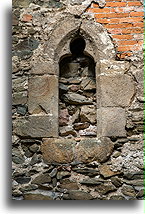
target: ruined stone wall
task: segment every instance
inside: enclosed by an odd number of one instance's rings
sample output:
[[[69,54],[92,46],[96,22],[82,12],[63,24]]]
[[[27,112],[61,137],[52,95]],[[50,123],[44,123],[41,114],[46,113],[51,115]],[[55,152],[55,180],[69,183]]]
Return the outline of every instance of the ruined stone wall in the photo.
[[[144,102],[143,93],[143,8],[142,1],[121,1],[97,0],[92,2],[88,0],[13,0],[13,17],[12,36],[13,40],[12,51],[12,93],[12,115],[13,125],[12,148],[12,196],[14,200],[124,200],[143,199],[143,106]],[[80,55],[72,50],[71,44],[78,38],[84,39],[85,45]]]

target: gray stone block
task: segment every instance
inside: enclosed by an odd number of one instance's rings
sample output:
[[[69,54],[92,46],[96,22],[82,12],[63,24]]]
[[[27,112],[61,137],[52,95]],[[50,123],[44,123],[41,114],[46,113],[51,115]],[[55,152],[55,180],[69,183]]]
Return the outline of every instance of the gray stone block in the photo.
[[[49,138],[51,139],[45,139],[43,143],[42,144],[41,149],[44,161],[48,163],[69,163],[73,161],[74,156],[73,152],[73,148],[75,141],[72,139],[53,139]]]
[[[125,131],[126,119],[125,110],[123,108],[119,108],[115,107],[113,108],[101,108],[97,110],[97,129],[98,129],[97,133],[98,137],[106,136],[111,137],[111,136],[118,137],[122,137],[126,136],[126,129]]]
[[[22,118],[21,119],[17,119],[14,123],[14,133],[19,136],[26,137],[40,138],[43,137],[57,137],[58,135],[58,122],[53,116],[47,115],[49,116],[30,116],[26,119]]]
[[[31,77],[29,80],[28,99],[28,110],[30,114],[53,114],[54,121],[57,116],[58,119],[58,80],[56,76],[52,75],[42,75],[44,76],[39,76]]]
[[[102,75],[98,77],[98,85],[100,92],[99,98],[98,103],[99,101],[99,106],[104,107],[125,107],[129,105],[132,98],[135,92],[135,89],[133,81],[131,77],[127,75],[123,74],[125,75],[109,75],[111,76]]]

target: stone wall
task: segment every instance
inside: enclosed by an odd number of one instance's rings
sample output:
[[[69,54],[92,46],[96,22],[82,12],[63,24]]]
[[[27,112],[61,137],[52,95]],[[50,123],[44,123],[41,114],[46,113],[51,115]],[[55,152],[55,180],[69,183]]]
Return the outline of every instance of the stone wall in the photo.
[[[12,54],[12,88],[13,96],[12,115],[13,125],[12,148],[12,196],[14,200],[128,200],[143,199],[143,121],[143,107],[144,103],[143,92],[143,6],[141,1],[107,1],[103,0],[97,1],[81,0],[13,0],[13,20],[12,35],[13,39]],[[74,43],[79,39],[79,44]]]

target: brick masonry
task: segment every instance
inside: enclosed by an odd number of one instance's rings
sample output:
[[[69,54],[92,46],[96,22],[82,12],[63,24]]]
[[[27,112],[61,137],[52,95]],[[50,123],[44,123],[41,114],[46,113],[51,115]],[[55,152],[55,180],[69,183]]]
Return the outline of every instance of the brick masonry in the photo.
[[[143,7],[141,1],[119,0],[114,1],[106,0],[106,3],[104,8],[99,8],[98,4],[91,4],[91,6],[87,11],[92,14],[94,15],[96,22],[101,23],[105,27],[112,38],[117,51],[117,55],[115,55],[119,58],[125,58],[125,57],[133,55],[134,50],[135,51],[142,51],[143,39],[144,24],[143,21],[144,14]]]

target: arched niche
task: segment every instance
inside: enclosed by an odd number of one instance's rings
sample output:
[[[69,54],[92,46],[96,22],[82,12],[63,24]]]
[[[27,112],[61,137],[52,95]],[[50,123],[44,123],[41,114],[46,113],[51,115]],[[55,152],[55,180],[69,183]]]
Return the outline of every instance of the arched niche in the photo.
[[[100,60],[107,59],[115,58],[115,52],[114,47],[109,36],[106,31],[101,24],[97,23],[96,23],[94,19],[78,19],[71,15],[67,16],[61,20],[59,20],[58,24],[55,28],[50,35],[50,36],[45,48],[44,53],[46,53],[49,60],[49,66],[51,69],[51,73],[53,73],[59,76],[59,68],[58,63],[61,57],[67,54],[71,54],[71,52],[68,52],[69,48],[69,45],[72,39],[78,35],[83,37],[84,38],[86,42],[86,46],[85,50],[88,55],[92,56],[96,64],[97,74],[99,71],[99,66]]]
[[[61,57],[59,64],[59,136],[68,138],[79,137],[97,137],[97,118],[96,114],[97,112],[96,103],[97,105],[96,98],[96,85],[95,62],[93,58],[85,52],[86,44],[85,40],[81,35],[77,35],[70,41],[69,50],[72,53]]]

